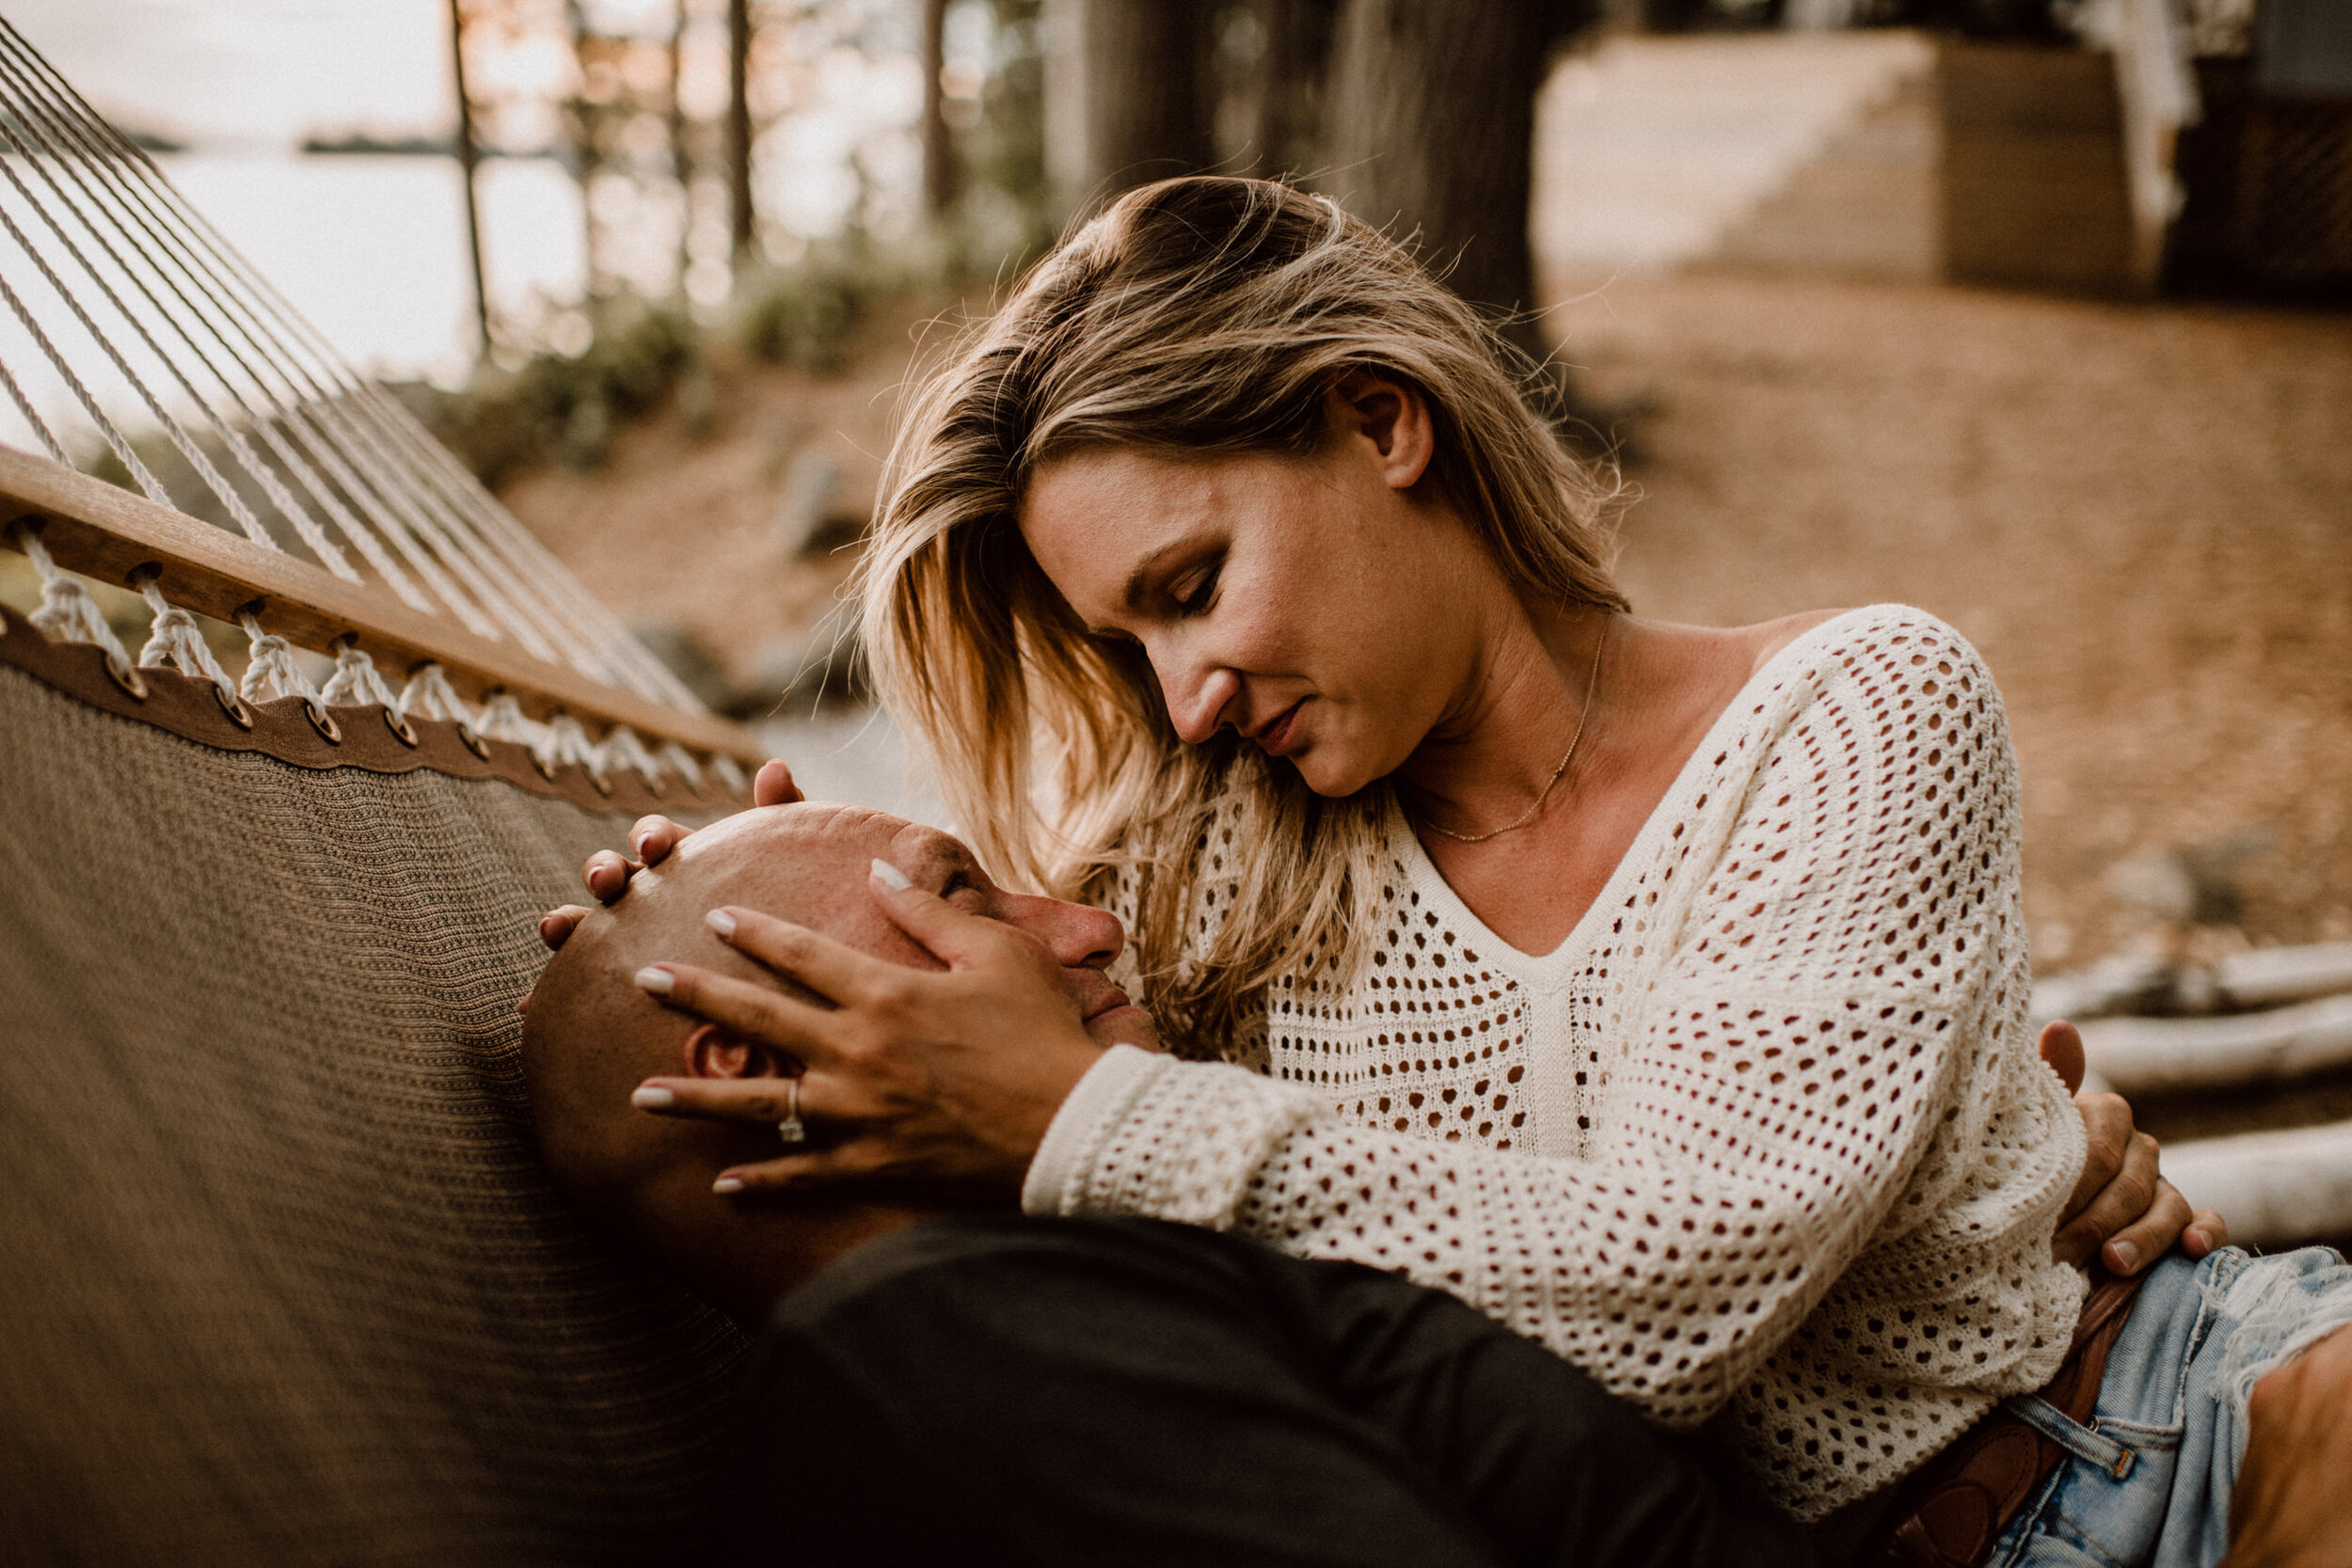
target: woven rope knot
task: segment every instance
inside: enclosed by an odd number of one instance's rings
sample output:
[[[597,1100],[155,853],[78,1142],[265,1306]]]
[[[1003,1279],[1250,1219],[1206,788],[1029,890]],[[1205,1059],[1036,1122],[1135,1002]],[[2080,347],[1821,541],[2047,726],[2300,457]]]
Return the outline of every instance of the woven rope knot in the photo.
[[[322,689],[321,697],[325,703],[341,705],[378,704],[399,716],[403,712],[399,699],[376,669],[371,657],[348,638],[339,640],[335,650],[336,671]]]
[[[400,710],[405,716],[454,722],[469,730],[479,731],[478,719],[456,691],[439,662],[428,662],[415,670],[401,695]]]
[[[148,641],[139,653],[137,662],[143,668],[160,668],[168,661],[186,675],[212,680],[227,699],[237,699],[237,688],[213,653],[191,611],[166,600],[151,574],[139,580],[138,588],[154,613]]]
[[[519,703],[512,693],[501,691],[490,696],[481,711],[477,730],[485,737],[536,747],[541,742],[540,728],[522,712]]]
[[[584,729],[577,719],[567,714],[559,714],[540,728],[543,738],[532,745],[533,752],[547,767],[554,768],[576,762],[599,776],[607,770],[598,749],[589,739]]]
[[[609,773],[618,767],[627,767],[636,771],[649,788],[659,792],[662,785],[661,775],[662,764],[632,729],[626,725],[616,725],[607,735],[603,741],[593,748],[595,759],[592,765],[596,772]]]
[[[27,618],[33,626],[53,640],[91,643],[101,648],[119,676],[128,672],[133,661],[84,583],[60,570],[32,530],[20,526],[10,531],[13,540],[33,564],[43,587],[41,602]]]
[[[240,616],[240,623],[249,638],[248,664],[239,687],[242,695],[249,702],[265,702],[297,695],[316,704],[321,697],[299,667],[292,645],[282,637],[264,631],[251,612]]]

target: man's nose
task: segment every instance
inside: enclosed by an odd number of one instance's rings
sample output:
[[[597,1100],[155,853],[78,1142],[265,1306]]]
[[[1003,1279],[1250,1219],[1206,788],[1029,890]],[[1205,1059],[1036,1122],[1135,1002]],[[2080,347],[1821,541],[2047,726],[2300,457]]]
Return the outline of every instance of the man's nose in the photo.
[[[1037,895],[1005,895],[1004,917],[1010,924],[1043,941],[1059,964],[1066,968],[1106,968],[1122,952],[1126,936],[1119,920],[1108,912],[1079,904]]]

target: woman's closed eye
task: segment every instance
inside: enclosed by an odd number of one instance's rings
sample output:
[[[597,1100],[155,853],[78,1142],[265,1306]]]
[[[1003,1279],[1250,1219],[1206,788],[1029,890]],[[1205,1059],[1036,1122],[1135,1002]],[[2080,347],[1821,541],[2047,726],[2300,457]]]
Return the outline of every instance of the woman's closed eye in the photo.
[[[1191,616],[1205,612],[1213,601],[1223,565],[1223,558],[1220,554],[1187,573],[1171,586],[1171,593],[1181,615]]]

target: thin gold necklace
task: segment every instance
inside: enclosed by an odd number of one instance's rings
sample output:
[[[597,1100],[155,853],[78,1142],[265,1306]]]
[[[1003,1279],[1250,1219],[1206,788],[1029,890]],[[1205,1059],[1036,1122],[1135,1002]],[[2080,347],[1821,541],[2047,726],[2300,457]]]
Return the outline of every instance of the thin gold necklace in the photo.
[[[1597,642],[1580,718],[1569,747],[1539,793],[1520,817],[1506,825],[1482,833],[1468,834],[1454,832],[1433,822],[1425,824],[1433,831],[1450,839],[1466,844],[1481,843],[1522,828],[1532,821],[1565,772],[1577,752],[1589,720],[1602,657],[1612,622],[1605,620]]]

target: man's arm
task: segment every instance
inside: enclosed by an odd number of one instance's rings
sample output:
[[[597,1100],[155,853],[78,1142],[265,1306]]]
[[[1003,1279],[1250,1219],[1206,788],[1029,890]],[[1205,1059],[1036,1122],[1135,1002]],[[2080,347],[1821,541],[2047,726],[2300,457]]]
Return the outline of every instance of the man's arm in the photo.
[[[1049,1221],[974,1217],[924,1226],[864,1248],[785,1302],[768,1341],[753,1415],[757,1473],[742,1490],[754,1547],[747,1560],[1121,1565],[1327,1564],[1339,1568],[1554,1563],[1590,1568],[1812,1568],[1814,1546],[1785,1519],[1735,1506],[1690,1443],[1658,1431],[1558,1358],[1442,1294],[1356,1265],[1304,1262],[1231,1235],[1138,1219]]]

